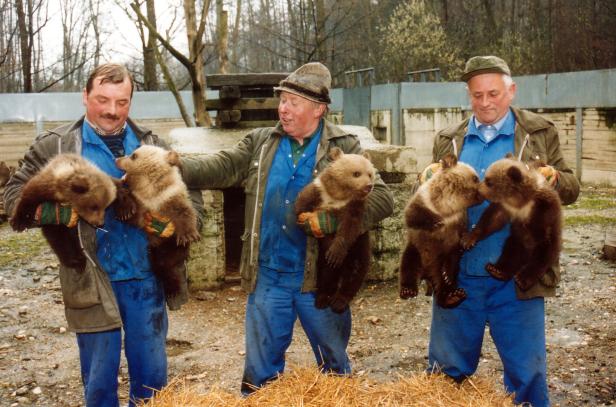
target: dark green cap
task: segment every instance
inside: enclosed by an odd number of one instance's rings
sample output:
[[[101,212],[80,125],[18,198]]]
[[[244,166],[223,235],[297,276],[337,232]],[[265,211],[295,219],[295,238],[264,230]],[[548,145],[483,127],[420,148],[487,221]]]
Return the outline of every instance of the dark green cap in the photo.
[[[495,56],[476,56],[469,59],[466,64],[462,77],[461,76],[462,81],[467,82],[473,77],[477,75],[489,73],[502,73],[511,76],[510,70],[506,62],[500,58]]]

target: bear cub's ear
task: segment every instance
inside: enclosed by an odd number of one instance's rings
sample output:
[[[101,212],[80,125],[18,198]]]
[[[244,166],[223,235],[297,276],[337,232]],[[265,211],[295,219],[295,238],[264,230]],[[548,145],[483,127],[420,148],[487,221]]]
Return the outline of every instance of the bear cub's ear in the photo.
[[[333,147],[329,152],[329,156],[332,161],[334,161],[338,159],[345,154],[343,152],[339,147]]]
[[[442,164],[442,168],[445,169],[450,168],[456,165],[457,163],[457,158],[454,154],[450,153],[448,153],[440,160]]]
[[[79,194],[83,194],[89,191],[90,187],[87,177],[83,175],[76,174],[68,180],[69,186],[72,192]]]
[[[507,176],[513,181],[517,183],[521,182],[523,178],[523,175],[521,171],[518,167],[512,166],[511,167],[507,169]]]
[[[174,151],[169,151],[167,154],[167,161],[170,165],[175,166],[180,166],[180,158],[178,153]]]

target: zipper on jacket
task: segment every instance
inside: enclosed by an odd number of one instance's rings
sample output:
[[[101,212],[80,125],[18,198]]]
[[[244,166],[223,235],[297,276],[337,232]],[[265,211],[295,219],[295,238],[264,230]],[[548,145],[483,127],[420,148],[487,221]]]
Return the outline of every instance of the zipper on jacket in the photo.
[[[251,230],[250,247],[250,266],[254,265],[254,239],[256,234],[255,230],[258,207],[260,188],[261,172],[262,164],[262,160],[265,148],[267,145],[267,143],[263,143],[259,156],[258,164],[257,177],[257,183],[255,203]]]

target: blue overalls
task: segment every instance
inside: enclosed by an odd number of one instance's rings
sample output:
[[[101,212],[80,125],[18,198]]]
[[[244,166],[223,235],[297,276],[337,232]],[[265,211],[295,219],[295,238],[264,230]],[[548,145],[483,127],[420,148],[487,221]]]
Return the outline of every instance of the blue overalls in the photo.
[[[305,143],[309,143],[298,161],[294,163],[290,137],[286,136],[282,139],[277,150],[269,173],[266,187],[262,217],[258,276],[255,291],[248,296],[245,321],[246,337],[246,358],[241,388],[242,394],[246,395],[275,378],[285,370],[285,353],[292,340],[294,324],[298,317],[309,340],[318,365],[324,370],[346,375],[352,371],[346,350],[351,333],[351,314],[349,308],[341,314],[334,313],[330,308],[318,309],[314,306],[315,294],[311,292],[302,293],[307,238],[305,234],[296,224],[294,205],[298,193],[311,181],[323,124]]]
[[[97,232],[97,257],[102,267],[109,276],[124,327],[108,331],[76,334],[80,354],[81,372],[87,406],[118,406],[118,377],[122,345],[122,328],[124,331],[124,345],[130,380],[130,405],[134,406],[134,400],[152,397],[154,389],[161,389],[167,382],[166,338],[168,325],[163,288],[151,272],[147,250],[148,242],[146,234],[139,229],[116,219],[113,208],[109,207],[106,211],[104,225]],[[116,167],[113,154],[85,120],[82,130],[83,145],[81,155],[110,175],[119,179],[124,173]],[[127,124],[124,145],[125,154],[130,154],[141,144],[132,130]]]
[[[547,385],[544,310],[544,301],[543,297],[526,300],[517,300],[514,280],[503,282],[491,277],[484,268],[487,262],[495,263],[501,253],[510,228],[508,224],[504,229],[479,242],[474,248],[464,254],[460,262],[458,286],[466,290],[468,298],[457,307],[452,309],[441,308],[434,301],[429,350],[429,369],[439,370],[459,381],[475,373],[479,360],[486,323],[503,364],[505,389],[509,392],[515,392],[515,403],[529,402],[535,407],[550,406]],[[459,160],[472,166],[483,180],[487,167],[493,162],[504,157],[507,152],[514,153],[514,137],[515,119],[511,111],[496,126],[494,137],[490,140],[489,132],[494,130],[477,129],[474,118],[469,121],[468,129]],[[469,228],[476,224],[489,202],[468,209]]]

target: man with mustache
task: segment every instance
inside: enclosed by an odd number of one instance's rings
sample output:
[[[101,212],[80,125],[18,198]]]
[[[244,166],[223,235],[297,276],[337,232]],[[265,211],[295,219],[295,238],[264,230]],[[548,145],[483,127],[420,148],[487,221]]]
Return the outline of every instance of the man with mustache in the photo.
[[[185,277],[180,294],[166,299],[162,286],[152,273],[148,256],[148,239],[144,231],[117,219],[112,206],[106,209],[104,226],[100,230],[70,214],[71,209],[54,202],[46,202],[39,206],[40,217],[33,226],[44,224],[65,224],[80,240],[83,252],[88,260],[83,271],[60,265],[60,279],[68,327],[75,332],[80,355],[81,373],[87,406],[118,406],[118,375],[123,342],[130,376],[130,406],[135,405],[136,400],[151,397],[154,389],[161,389],[167,382],[166,338],[168,325],[165,303],[172,309],[178,309],[187,299],[185,269],[173,271]],[[99,66],[89,76],[82,97],[86,115],[74,122],[40,134],[25,156],[23,164],[7,184],[4,197],[7,213],[11,214],[19,199],[22,188],[51,158],[60,153],[78,153],[111,176],[121,178],[123,173],[115,164],[115,158],[130,154],[142,144],[164,145],[160,139],[149,130],[139,126],[128,117],[131,104],[134,85],[131,75],[124,66],[110,63]],[[198,213],[202,213],[201,192],[195,191],[190,193]]]

